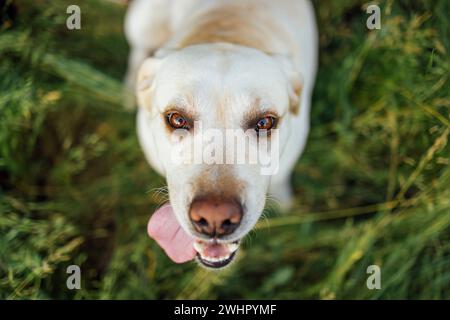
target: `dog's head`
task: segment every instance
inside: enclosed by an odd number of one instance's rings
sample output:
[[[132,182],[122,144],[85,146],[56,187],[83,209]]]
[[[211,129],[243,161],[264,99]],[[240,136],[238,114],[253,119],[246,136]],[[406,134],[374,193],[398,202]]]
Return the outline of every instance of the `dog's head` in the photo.
[[[137,96],[141,115],[138,128],[140,142],[151,164],[167,179],[170,201],[178,221],[185,231],[197,239],[194,246],[203,265],[215,268],[227,265],[233,258],[239,242],[253,227],[263,211],[271,175],[275,173],[290,130],[292,117],[298,113],[301,82],[288,59],[277,55],[271,55],[246,47],[218,43],[205,45],[196,45],[147,59],[140,68],[137,83]]]

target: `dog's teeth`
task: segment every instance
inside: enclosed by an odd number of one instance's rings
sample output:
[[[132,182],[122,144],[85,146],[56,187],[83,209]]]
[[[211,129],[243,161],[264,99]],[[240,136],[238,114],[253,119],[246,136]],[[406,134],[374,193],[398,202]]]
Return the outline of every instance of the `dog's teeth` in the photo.
[[[209,262],[213,262],[213,263],[217,261],[216,258],[210,257],[204,257],[205,260]]]
[[[225,256],[227,257],[219,257],[218,259],[219,263],[221,261],[223,261],[229,258],[229,256]]]
[[[197,241],[195,241],[193,245],[195,250],[200,253],[203,251],[204,247],[202,243]]]
[[[238,248],[238,244],[236,243],[231,243],[227,245],[227,246],[231,253],[236,251]]]
[[[203,259],[207,261],[212,263],[219,262],[226,260],[231,256],[219,257],[203,257],[202,255],[202,259]]]
[[[222,245],[226,245],[227,250],[228,248],[229,254],[226,256],[218,257],[214,257],[204,256],[205,246],[207,246],[207,244],[201,241],[195,241],[193,245],[195,250],[199,253],[202,259],[208,262],[213,263],[222,262],[230,258],[233,253],[237,250],[239,245],[236,243],[230,243],[224,244]]]

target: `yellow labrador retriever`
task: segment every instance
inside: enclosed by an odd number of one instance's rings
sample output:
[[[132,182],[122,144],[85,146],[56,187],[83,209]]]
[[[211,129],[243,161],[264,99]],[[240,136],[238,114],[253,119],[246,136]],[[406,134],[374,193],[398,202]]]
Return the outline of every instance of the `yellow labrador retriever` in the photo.
[[[241,239],[253,228],[264,208],[267,194],[273,194],[284,207],[288,207],[292,196],[289,178],[293,167],[305,145],[309,129],[309,112],[317,65],[317,30],[313,6],[306,0],[134,0],[129,7],[125,23],[125,32],[131,48],[126,84],[136,92],[138,104],[137,131],[142,148],[150,165],[167,180],[170,202],[153,215],[148,225],[148,232],[175,262],[181,263],[196,258],[204,267],[221,268],[233,261]],[[241,130],[244,134],[244,144],[228,145],[228,140],[237,141]],[[247,160],[252,151],[256,152],[256,161]]]

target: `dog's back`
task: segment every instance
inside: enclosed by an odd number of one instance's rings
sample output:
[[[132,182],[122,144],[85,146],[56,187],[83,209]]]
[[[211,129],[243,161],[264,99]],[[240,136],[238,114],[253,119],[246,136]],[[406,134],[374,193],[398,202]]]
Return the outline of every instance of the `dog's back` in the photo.
[[[290,56],[298,69],[304,76],[311,79],[305,79],[306,84],[314,82],[315,72],[317,65],[317,35],[313,7],[308,0],[164,0],[134,0],[128,12],[125,22],[125,33],[132,48],[144,52],[148,55],[162,48],[171,49],[177,49],[196,44],[215,42],[227,42],[255,48],[270,54],[280,54]],[[308,88],[304,87],[305,92]]]

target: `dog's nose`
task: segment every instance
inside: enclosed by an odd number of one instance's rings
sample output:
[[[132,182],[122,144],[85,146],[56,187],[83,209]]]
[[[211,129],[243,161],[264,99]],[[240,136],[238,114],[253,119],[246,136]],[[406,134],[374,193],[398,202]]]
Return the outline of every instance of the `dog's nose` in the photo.
[[[242,218],[242,207],[237,201],[231,200],[226,200],[202,198],[203,199],[197,199],[192,202],[189,214],[192,223],[196,231],[212,237],[218,237],[230,234],[237,228]]]

